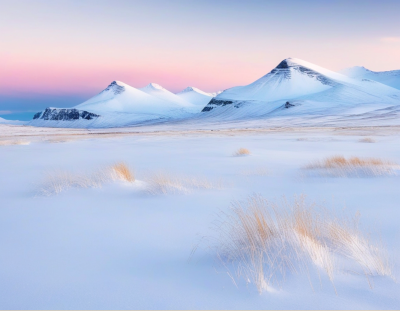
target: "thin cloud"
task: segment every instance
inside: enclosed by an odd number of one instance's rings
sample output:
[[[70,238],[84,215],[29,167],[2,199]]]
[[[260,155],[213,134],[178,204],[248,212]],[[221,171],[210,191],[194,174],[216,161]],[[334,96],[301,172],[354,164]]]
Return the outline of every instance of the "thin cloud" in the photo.
[[[0,115],[12,114],[11,113],[13,112],[9,110],[0,110]]]
[[[399,43],[400,41],[400,37],[385,37],[381,38],[382,43],[383,42],[390,43]]]

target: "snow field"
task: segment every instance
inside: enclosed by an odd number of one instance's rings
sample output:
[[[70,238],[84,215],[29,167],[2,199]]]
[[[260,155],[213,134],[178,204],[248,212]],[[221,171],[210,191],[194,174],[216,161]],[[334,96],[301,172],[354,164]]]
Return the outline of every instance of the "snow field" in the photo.
[[[340,153],[345,158],[376,158],[398,163],[400,159],[399,136],[377,131],[371,136],[378,141],[372,144],[359,143],[361,130],[350,129],[346,132],[326,132],[319,130],[303,132],[285,131],[224,135],[201,133],[166,135],[140,135],[80,140],[56,144],[32,139],[32,143],[26,146],[6,145],[0,149],[1,206],[0,211],[0,275],[0,306],[5,309],[61,309],[128,309],[149,308],[196,309],[337,308],[391,309],[399,307],[400,287],[391,277],[399,278],[399,268],[385,263],[397,263],[400,257],[399,248],[398,175],[339,177],[301,176],[302,168],[315,159],[325,159]],[[294,246],[284,248],[292,257],[279,257],[279,252],[271,254],[284,263],[295,263],[297,273],[283,265],[265,265],[264,274],[258,273],[243,261],[230,261],[221,266],[217,251],[233,240],[219,238],[220,215],[231,215],[232,202],[242,202],[244,219],[255,218],[246,212],[248,198],[254,198],[253,194],[279,206],[281,196],[288,198],[288,208],[294,208],[291,200],[296,195],[305,194],[309,203],[317,202],[318,206],[310,210],[307,203],[298,215],[292,212],[285,218],[290,234],[278,234],[274,248],[278,250],[283,236]],[[56,195],[37,196],[37,185],[47,172],[61,171],[85,177],[121,161],[134,170],[135,181],[131,183],[120,179],[106,181],[99,187],[70,187]],[[145,176],[150,172],[167,172],[162,180],[174,180],[176,176],[215,183],[222,179],[223,187],[191,186],[183,179],[177,178],[187,191],[169,191],[158,196],[146,191]],[[232,153],[243,145],[251,151],[251,156],[233,157]],[[357,227],[350,220],[355,215],[360,215]],[[255,241],[263,236],[253,230]],[[262,294],[258,292],[256,284],[261,284]],[[240,276],[236,275],[238,266],[242,268]],[[267,263],[269,258],[260,256],[256,255]],[[190,256],[196,244],[198,249]]]

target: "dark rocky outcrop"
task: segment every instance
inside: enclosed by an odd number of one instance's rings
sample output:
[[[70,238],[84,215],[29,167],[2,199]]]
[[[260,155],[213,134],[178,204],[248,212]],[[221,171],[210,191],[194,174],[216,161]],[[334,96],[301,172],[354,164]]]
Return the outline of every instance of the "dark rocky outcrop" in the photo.
[[[284,108],[288,109],[289,108],[293,107],[296,105],[289,103],[291,102],[287,101],[284,106]]]
[[[107,88],[103,90],[103,92],[110,91],[111,91],[116,95],[123,93],[125,91],[125,87],[123,86],[118,84],[117,81],[113,81]]]
[[[201,112],[206,112],[211,110],[217,107],[224,107],[222,106],[230,105],[234,103],[234,101],[228,100],[221,100],[214,98],[212,98],[210,102],[205,106]]]
[[[273,69],[268,75],[274,74],[279,74],[283,75],[285,79],[291,79],[291,73],[290,69],[293,69],[298,71],[309,76],[310,77],[314,78],[321,82],[323,84],[331,86],[335,86],[337,82],[335,82],[324,75],[315,71],[311,69],[300,65],[296,63],[291,61],[290,58],[284,60],[278,64],[278,66]]]
[[[62,121],[70,121],[83,119],[86,120],[91,120],[96,118],[100,116],[99,115],[86,111],[73,108],[69,109],[61,108],[46,108],[43,112],[39,112],[34,115],[33,119],[51,120]]]
[[[37,112],[39,113],[35,113],[35,116],[34,114],[33,119],[37,119],[41,116],[42,112]]]

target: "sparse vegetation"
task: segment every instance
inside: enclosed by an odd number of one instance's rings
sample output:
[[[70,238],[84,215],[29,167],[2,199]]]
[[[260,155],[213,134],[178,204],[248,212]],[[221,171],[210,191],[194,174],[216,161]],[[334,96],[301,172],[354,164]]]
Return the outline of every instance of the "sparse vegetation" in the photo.
[[[373,143],[377,142],[372,138],[368,137],[364,138],[363,138],[359,140],[359,142],[368,143]]]
[[[123,180],[129,182],[134,182],[135,180],[134,174],[133,173],[126,163],[122,162],[114,164],[112,167],[111,167],[121,180]]]
[[[250,155],[251,153],[248,149],[244,148],[240,148],[232,155],[237,156],[241,156]]]
[[[2,140],[4,141],[0,141],[0,146],[13,145],[29,145],[30,143],[30,141],[22,140]]]
[[[392,162],[383,160],[376,158],[366,158],[352,157],[347,159],[342,156],[333,156],[320,161],[313,162],[305,166],[304,169],[316,171],[320,174],[330,176],[375,176],[389,174],[394,174],[399,169],[398,165]]]
[[[100,169],[92,173],[74,173],[66,171],[55,171],[48,173],[44,181],[40,186],[39,193],[47,196],[57,194],[71,188],[99,188],[105,183],[118,180],[133,183],[135,180],[134,175],[126,164],[122,163],[117,163],[112,166]]]
[[[392,277],[391,267],[385,251],[380,244],[373,243],[369,237],[361,232],[358,225],[358,218],[350,219],[343,216],[338,216],[324,208],[306,202],[304,196],[296,197],[292,204],[283,199],[280,203],[271,202],[258,195],[253,195],[243,202],[234,202],[229,212],[224,214],[221,223],[217,228],[219,245],[217,249],[217,256],[234,281],[241,278],[255,285],[260,293],[272,286],[283,284],[286,274],[295,274],[300,273],[309,275],[313,269],[319,272],[325,272],[330,281],[334,283],[335,273],[342,271],[346,268],[338,263],[346,265],[349,261],[357,264],[361,274],[365,275],[370,283],[370,276],[378,275]]]

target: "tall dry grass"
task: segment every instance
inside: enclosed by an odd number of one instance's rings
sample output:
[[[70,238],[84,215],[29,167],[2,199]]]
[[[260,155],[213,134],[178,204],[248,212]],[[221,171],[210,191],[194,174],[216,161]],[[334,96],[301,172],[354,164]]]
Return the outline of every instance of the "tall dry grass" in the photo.
[[[395,163],[377,158],[364,158],[354,157],[346,158],[342,156],[332,156],[320,161],[315,161],[310,163],[304,167],[305,170],[317,172],[322,175],[341,176],[361,176],[365,175],[369,176],[390,175],[395,174],[400,167]]]
[[[222,181],[218,181],[214,182],[209,180],[204,177],[193,177],[181,175],[165,171],[159,171],[152,173],[146,175],[144,180],[147,184],[147,189],[148,193],[156,195],[156,194],[181,193],[188,193],[195,189],[221,189],[223,185]]]
[[[69,171],[57,170],[47,173],[46,177],[39,187],[39,194],[47,196],[58,194],[71,188],[100,188],[104,183],[115,181],[123,181],[131,183],[135,181],[134,175],[130,168],[125,163],[121,162],[110,166],[99,169],[97,171],[90,173],[74,173]]]
[[[134,182],[135,180],[134,174],[127,164],[123,162],[119,162],[119,163],[114,164],[111,168],[119,178],[120,179],[129,182]]]
[[[234,202],[229,212],[224,214],[222,221],[217,228],[219,245],[217,249],[217,256],[225,267],[234,270],[229,273],[235,282],[240,278],[254,284],[259,292],[266,290],[273,286],[281,286],[288,274],[306,274],[310,277],[310,272],[325,273],[334,286],[335,274],[345,269],[342,263],[348,261],[356,264],[361,274],[365,275],[370,283],[370,276],[378,275],[391,277],[392,273],[387,254],[382,246],[374,242],[360,230],[356,219],[350,219],[343,216],[340,217],[327,209],[306,202],[304,196],[296,197],[291,203],[286,200],[277,203],[269,201],[258,195],[253,195],[243,202]]]
[[[240,148],[232,154],[234,155],[232,156],[241,156],[250,155],[251,153],[248,149],[244,148]]]

